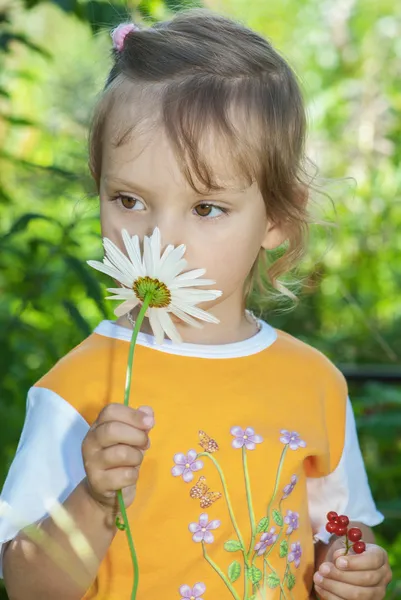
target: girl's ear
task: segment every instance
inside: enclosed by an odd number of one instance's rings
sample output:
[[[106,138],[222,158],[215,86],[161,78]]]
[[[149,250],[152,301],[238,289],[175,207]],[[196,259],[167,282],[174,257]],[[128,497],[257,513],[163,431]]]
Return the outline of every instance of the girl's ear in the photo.
[[[266,228],[265,235],[262,242],[262,248],[266,250],[272,250],[278,247],[284,243],[288,236],[278,224],[274,224],[268,222]]]

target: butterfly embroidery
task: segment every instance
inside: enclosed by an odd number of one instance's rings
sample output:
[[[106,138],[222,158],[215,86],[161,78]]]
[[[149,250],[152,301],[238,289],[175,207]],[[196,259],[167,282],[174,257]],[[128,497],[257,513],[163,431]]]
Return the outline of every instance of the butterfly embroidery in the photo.
[[[223,495],[219,492],[210,491],[206,483],[206,478],[203,476],[201,476],[195,486],[191,487],[190,494],[191,498],[200,500],[200,508],[208,508]]]
[[[216,441],[212,438],[207,435],[204,431],[200,430],[199,433],[199,443],[202,448],[207,452],[212,453],[220,449]]]

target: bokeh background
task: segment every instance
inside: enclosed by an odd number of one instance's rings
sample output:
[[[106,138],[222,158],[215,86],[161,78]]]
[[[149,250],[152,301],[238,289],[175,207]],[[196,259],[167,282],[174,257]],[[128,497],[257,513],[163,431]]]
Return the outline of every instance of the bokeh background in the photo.
[[[293,66],[301,82],[307,102],[310,127],[308,151],[320,170],[316,182],[321,192],[313,195],[313,210],[317,224],[312,227],[309,251],[296,275],[299,304],[295,309],[281,303],[261,304],[257,293],[252,296],[252,305],[265,319],[323,350],[347,375],[372,491],[387,520],[377,530],[379,542],[388,550],[395,576],[386,598],[401,598],[401,168],[401,4],[395,0],[205,0],[203,5],[242,20],[270,39]],[[86,140],[91,111],[110,65],[108,32],[113,25],[132,17],[143,24],[168,17],[173,11],[195,5],[182,0],[103,1],[99,0],[0,0],[0,486],[12,459],[23,423],[27,389],[63,355],[88,335],[100,320],[112,317],[112,308],[104,302],[105,279],[88,269],[85,260],[102,256],[99,233],[98,202],[87,168]],[[0,584],[0,598],[7,597]]]

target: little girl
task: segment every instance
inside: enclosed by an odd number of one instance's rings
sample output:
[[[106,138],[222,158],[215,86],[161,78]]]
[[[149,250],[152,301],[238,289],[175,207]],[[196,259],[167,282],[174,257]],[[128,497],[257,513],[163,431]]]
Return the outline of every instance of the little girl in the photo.
[[[137,600],[249,600],[253,599],[306,600],[315,592],[326,600],[382,600],[391,577],[386,552],[375,544],[370,528],[383,520],[372,499],[358,443],[353,414],[344,377],[320,352],[245,311],[247,297],[265,252],[283,245],[287,252],[266,272],[273,286],[286,293],[278,279],[301,253],[306,232],[308,187],[303,175],[305,118],[302,96],[291,68],[266,40],[242,25],[198,9],[142,30],[133,25],[120,26],[113,34],[114,63],[95,112],[90,140],[90,168],[99,191],[102,233],[124,251],[121,234],[123,229],[142,240],[159,227],[163,246],[185,244],[188,269],[204,268],[223,295],[201,305],[213,319],[200,330],[188,319],[166,316],[165,331],[179,331],[183,344],[171,339],[156,345],[148,320],[139,335],[129,408],[122,404],[129,344],[136,312],[118,312],[118,321],[102,321],[92,334],[53,367],[28,393],[26,420],[18,448],[1,496],[21,521],[3,518],[1,522],[2,572],[10,599],[78,599],[128,600],[131,596],[133,571],[125,533],[115,526],[116,490],[122,490],[138,555],[139,572]],[[93,547],[96,559],[84,571],[64,532],[49,515],[49,500],[60,501]],[[325,530],[329,511],[345,514],[362,531],[366,552],[344,556],[344,541]],[[20,529],[32,523],[64,548],[67,558],[64,570]],[[80,586],[71,574],[81,571]]]

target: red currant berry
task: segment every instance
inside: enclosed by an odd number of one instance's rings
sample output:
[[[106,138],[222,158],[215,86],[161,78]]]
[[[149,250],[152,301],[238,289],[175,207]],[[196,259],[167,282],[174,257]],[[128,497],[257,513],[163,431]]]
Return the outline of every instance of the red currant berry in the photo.
[[[327,519],[330,523],[330,521],[334,521],[334,519],[337,519],[338,515],[336,512],[332,511],[330,511],[327,515]]]
[[[358,541],[353,544],[353,549],[356,554],[360,554],[364,552],[366,550],[366,546],[364,542],[362,541]]]
[[[348,537],[349,541],[354,542],[358,542],[360,541],[362,537],[362,533],[360,529],[358,528],[350,528],[348,532]]]
[[[344,515],[340,515],[338,518],[339,523],[343,526],[347,527],[349,524],[349,519],[348,517]]]
[[[329,521],[326,525],[326,530],[330,533],[336,533],[337,527],[338,526],[334,523]]]
[[[336,528],[336,532],[335,532],[337,536],[344,536],[347,532],[347,527],[345,526],[337,525]]]

